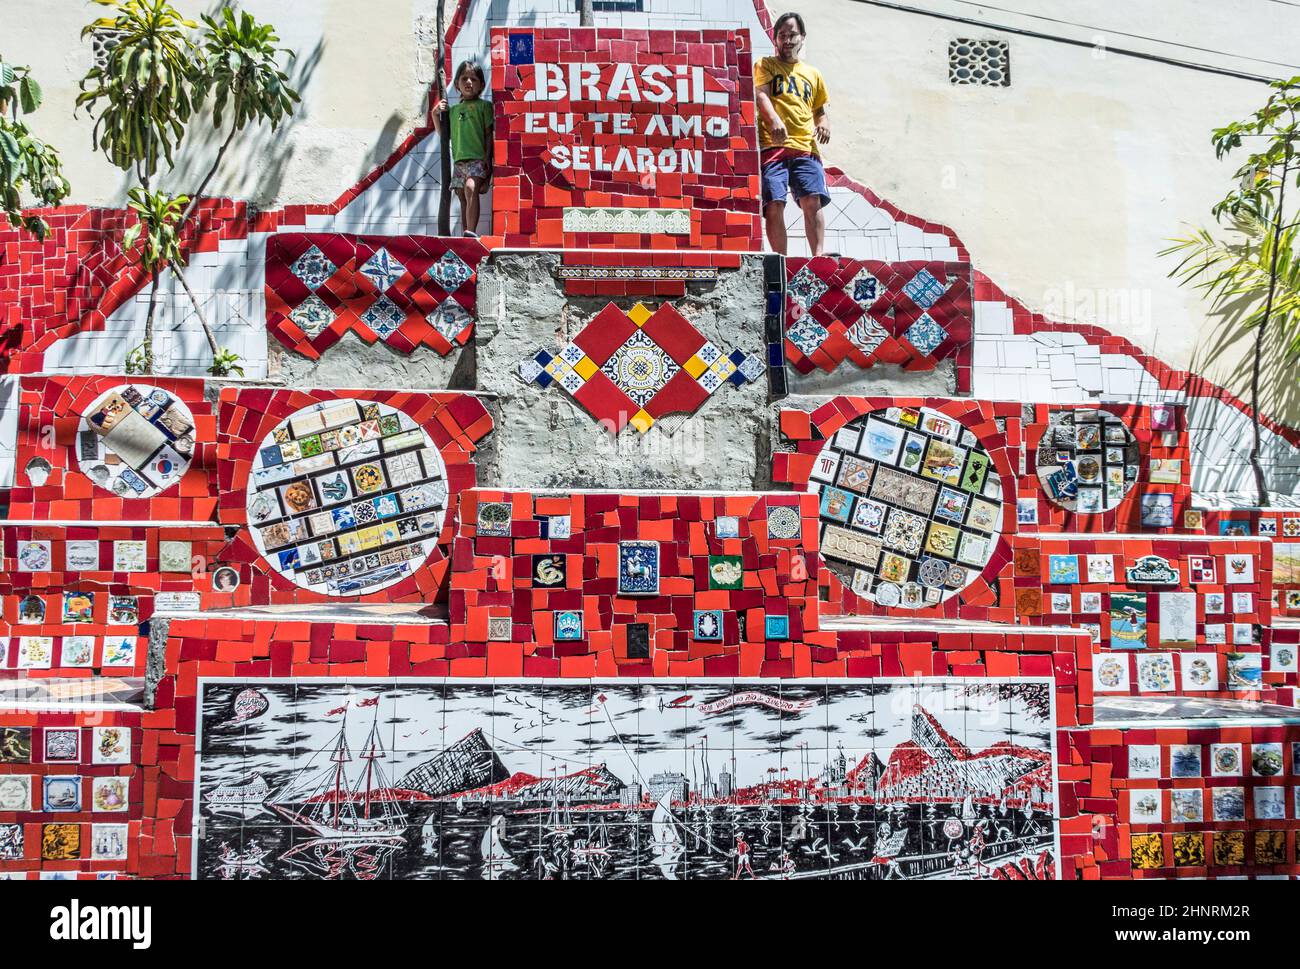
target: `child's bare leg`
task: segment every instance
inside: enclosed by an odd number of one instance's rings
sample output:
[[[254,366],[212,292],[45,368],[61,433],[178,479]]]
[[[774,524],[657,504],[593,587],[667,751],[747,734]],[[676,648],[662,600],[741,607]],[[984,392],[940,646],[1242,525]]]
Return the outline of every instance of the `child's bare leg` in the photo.
[[[462,198],[462,209],[464,229],[468,231],[476,231],[479,217],[479,196],[480,184],[478,178],[466,178]]]

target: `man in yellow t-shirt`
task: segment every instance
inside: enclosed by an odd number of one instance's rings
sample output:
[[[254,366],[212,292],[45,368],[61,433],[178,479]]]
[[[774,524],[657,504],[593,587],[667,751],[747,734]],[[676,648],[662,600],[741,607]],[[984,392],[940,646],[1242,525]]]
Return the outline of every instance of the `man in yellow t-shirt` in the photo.
[[[821,210],[830,200],[818,146],[829,142],[830,132],[826,107],[828,99],[825,84],[818,70],[798,59],[807,33],[801,15],[792,12],[780,15],[774,29],[776,55],[759,59],[753,68],[758,114],[763,209],[768,241],[774,251],[785,255],[787,246],[784,212],[786,193],[791,191],[803,212],[808,245],[813,256],[823,255],[824,219]]]

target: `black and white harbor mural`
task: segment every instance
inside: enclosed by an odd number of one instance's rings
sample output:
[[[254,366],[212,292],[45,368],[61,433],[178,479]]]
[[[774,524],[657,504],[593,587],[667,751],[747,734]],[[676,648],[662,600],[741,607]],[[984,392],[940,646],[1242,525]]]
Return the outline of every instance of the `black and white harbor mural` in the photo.
[[[194,877],[208,879],[1039,879],[1059,876],[1053,688],[1049,680],[943,679],[859,681],[501,680],[200,681]]]

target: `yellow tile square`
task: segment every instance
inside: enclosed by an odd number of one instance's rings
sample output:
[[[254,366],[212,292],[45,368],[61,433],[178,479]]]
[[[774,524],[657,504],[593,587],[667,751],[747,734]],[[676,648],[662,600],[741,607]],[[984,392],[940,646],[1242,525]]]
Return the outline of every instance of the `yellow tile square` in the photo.
[[[646,321],[653,315],[651,311],[645,307],[642,303],[638,302],[627,313],[628,317],[639,327],[643,326]]]
[[[683,367],[693,378],[697,379],[708,369],[708,365],[695,354],[684,363]]]
[[[654,420],[643,408],[630,418],[629,423],[641,433],[645,433],[654,424]]]
[[[593,374],[600,369],[591,358],[585,355],[573,368],[585,381],[591,378]]]

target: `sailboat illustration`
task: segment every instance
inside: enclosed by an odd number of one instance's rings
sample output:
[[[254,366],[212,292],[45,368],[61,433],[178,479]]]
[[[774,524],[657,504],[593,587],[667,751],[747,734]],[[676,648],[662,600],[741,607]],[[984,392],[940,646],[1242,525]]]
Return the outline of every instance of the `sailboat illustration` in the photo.
[[[654,853],[654,862],[667,879],[677,879],[676,867],[685,850],[677,828],[677,823],[668,807],[671,792],[665,792],[656,804],[651,823],[652,837],[651,846]]]
[[[377,731],[377,710],[371,728],[358,756],[367,766],[354,781],[349,780],[345,766],[354,759],[346,743],[346,710],[330,755],[331,767],[313,770],[314,757],[267,806],[294,824],[307,830],[316,838],[337,841],[387,842],[404,840],[408,823],[405,809],[394,798],[392,789],[378,761],[387,757]]]
[[[505,831],[505,818],[501,815],[495,815],[484,835],[481,844],[481,852],[483,860],[483,877],[488,880],[496,880],[506,873],[517,871],[519,867],[507,850],[504,843]]]
[[[545,824],[548,833],[552,835],[570,836],[574,829],[568,798],[566,797],[563,807],[554,796],[553,797]]]
[[[590,819],[587,820],[586,839],[575,844],[573,851],[575,859],[589,860],[599,856],[609,856],[609,836],[606,821],[602,816],[597,826],[593,829]]]

